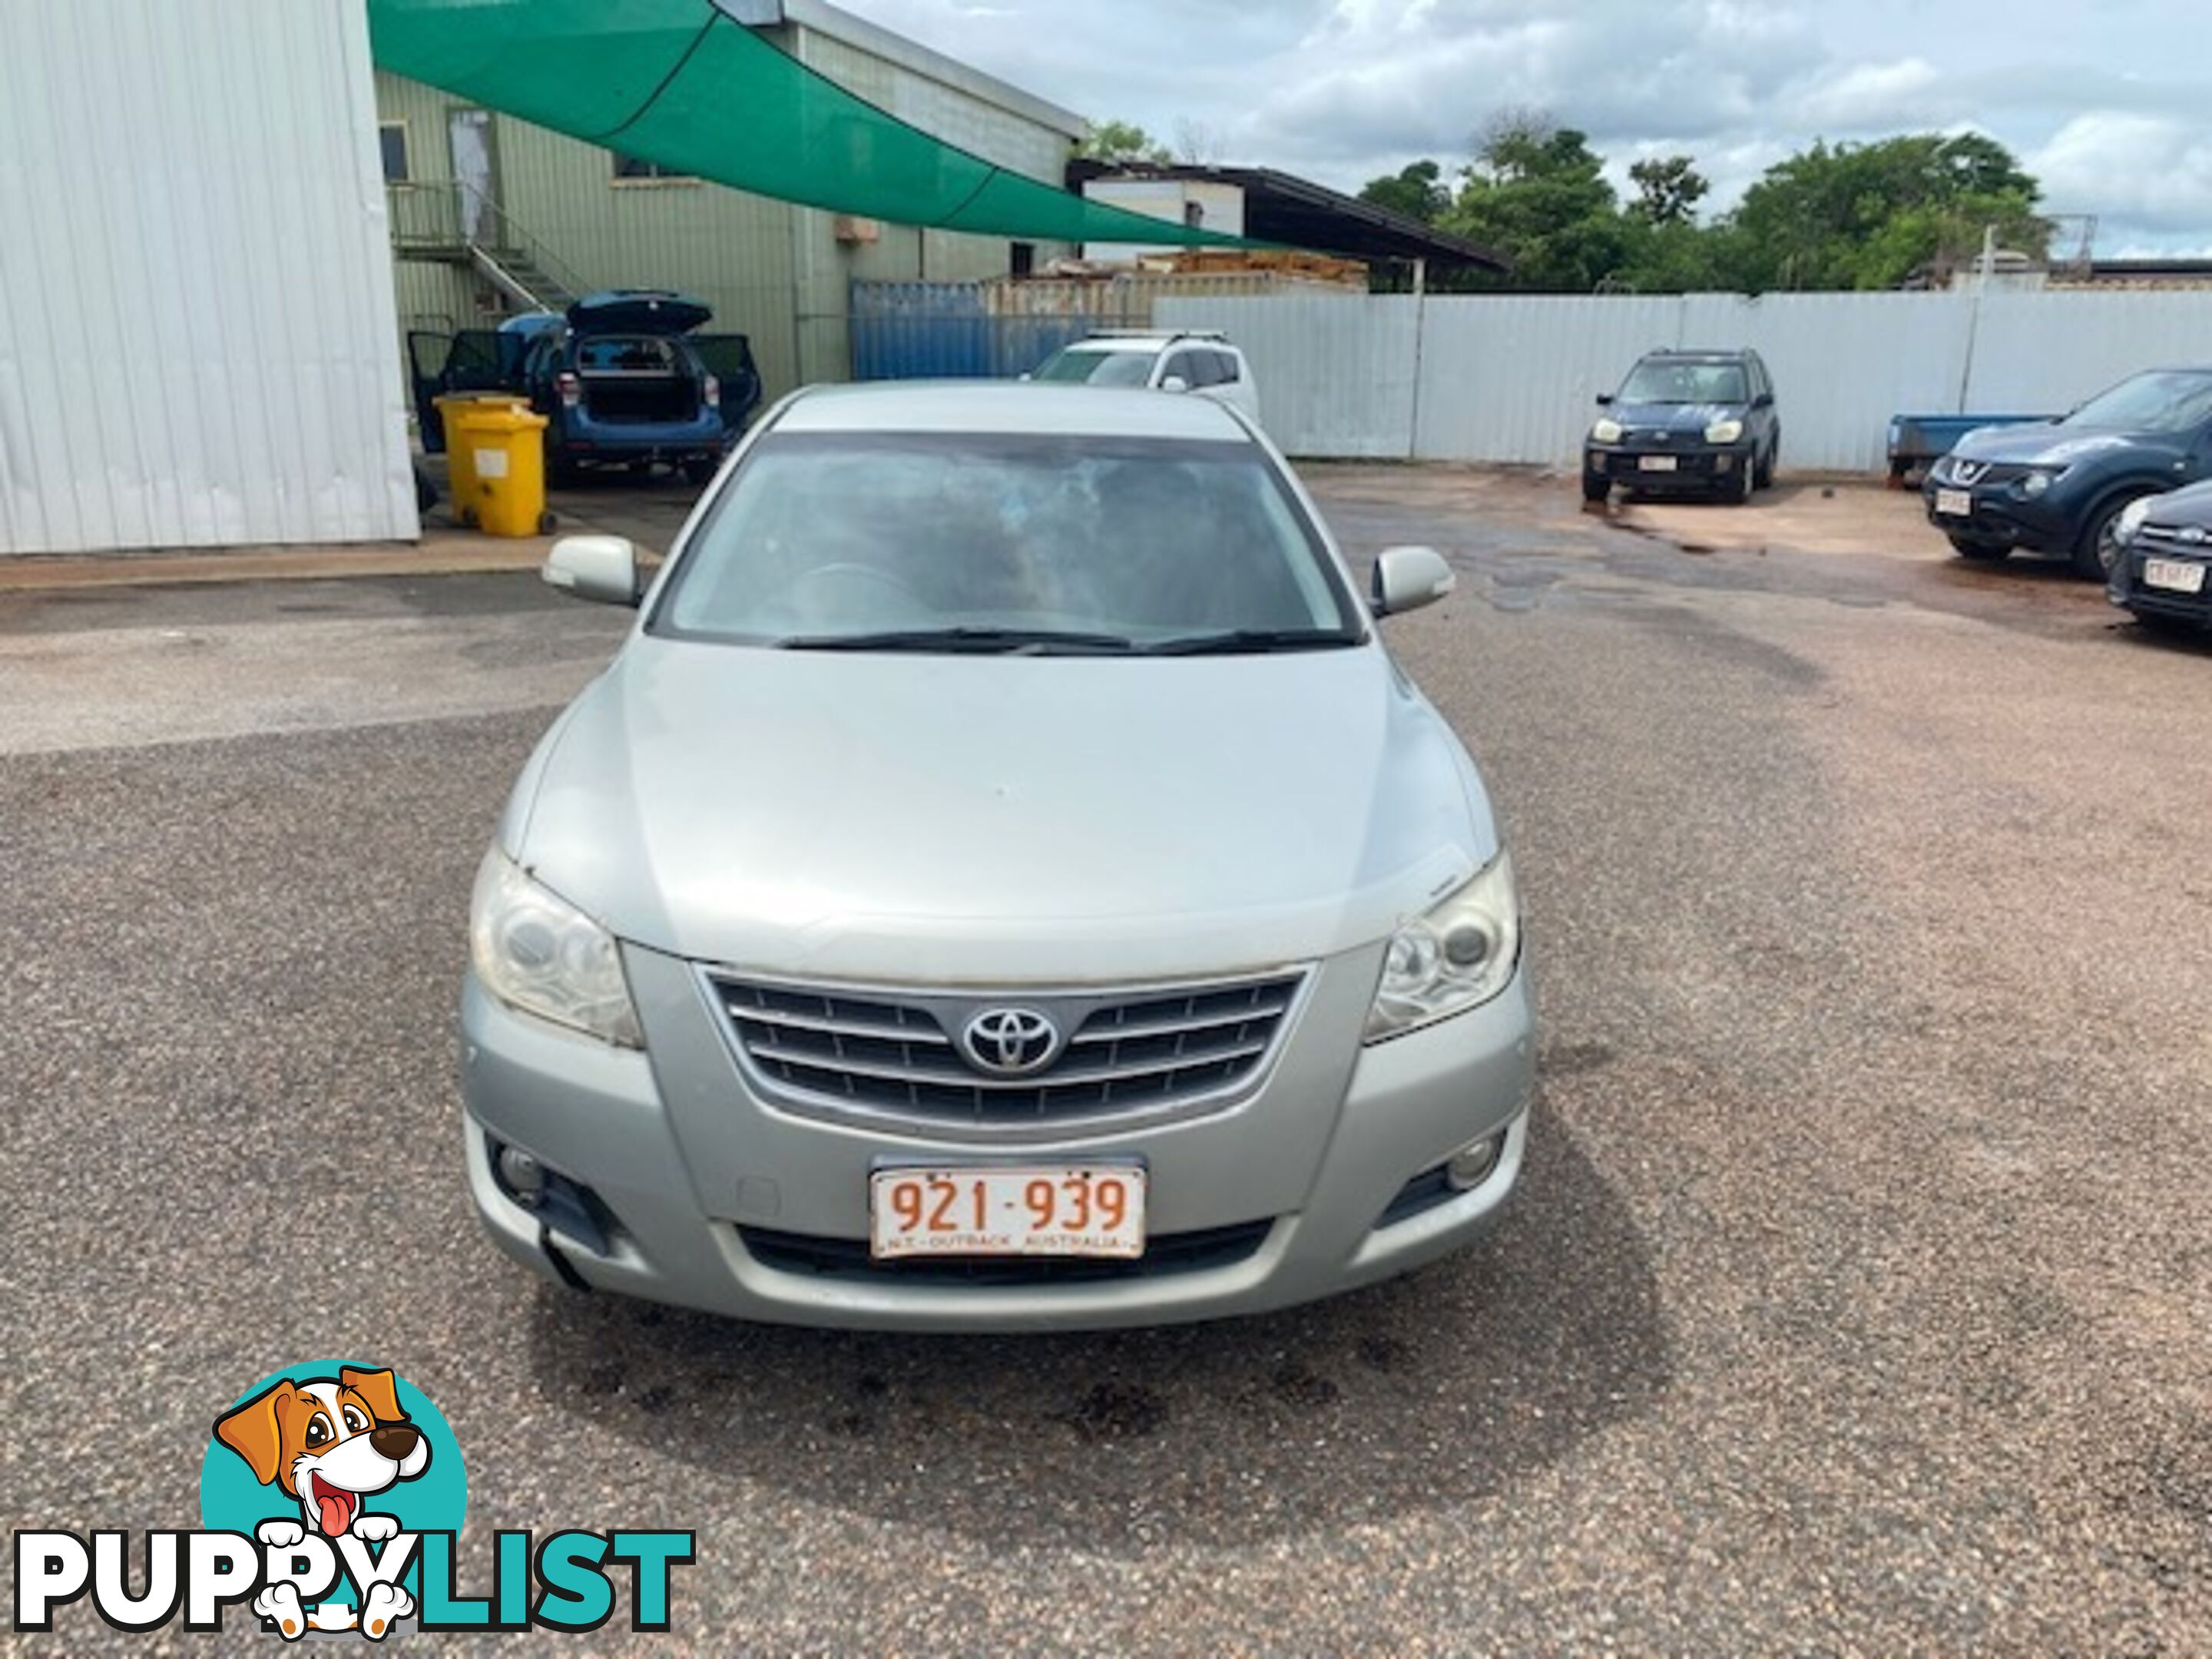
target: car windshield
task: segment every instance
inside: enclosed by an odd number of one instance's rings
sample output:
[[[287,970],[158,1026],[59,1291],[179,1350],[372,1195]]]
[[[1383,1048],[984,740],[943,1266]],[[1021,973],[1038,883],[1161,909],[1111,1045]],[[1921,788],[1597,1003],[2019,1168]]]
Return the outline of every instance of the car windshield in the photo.
[[[1155,354],[1148,350],[1066,349],[1052,356],[1032,376],[1038,381],[1110,386],[1142,387],[1148,383]]]
[[[688,549],[649,626],[657,634],[785,647],[1099,652],[1302,648],[1358,643],[1365,635],[1358,613],[1278,467],[1255,446],[1229,442],[957,434],[787,434],[764,437],[722,493]]]
[[[2059,424],[2069,427],[2165,434],[2188,431],[2212,420],[2212,374],[2161,370],[2136,375],[2082,405]]]
[[[1684,361],[1646,361],[1637,365],[1619,393],[1619,401],[1633,404],[1735,404],[1747,402],[1747,379],[1741,366],[1729,362]]]

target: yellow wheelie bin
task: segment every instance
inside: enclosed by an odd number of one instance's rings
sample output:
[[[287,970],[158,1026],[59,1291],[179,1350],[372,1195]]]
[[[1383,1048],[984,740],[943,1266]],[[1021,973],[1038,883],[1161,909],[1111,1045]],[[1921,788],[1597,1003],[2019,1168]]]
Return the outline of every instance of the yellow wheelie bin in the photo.
[[[523,538],[551,532],[555,522],[546,508],[543,435],[549,420],[532,411],[526,400],[505,394],[448,395],[434,399],[445,423],[451,499],[463,521],[494,537]]]

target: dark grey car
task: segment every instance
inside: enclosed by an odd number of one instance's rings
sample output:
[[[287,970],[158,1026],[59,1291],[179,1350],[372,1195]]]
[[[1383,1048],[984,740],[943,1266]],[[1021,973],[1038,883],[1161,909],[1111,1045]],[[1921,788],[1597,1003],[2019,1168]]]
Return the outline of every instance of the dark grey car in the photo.
[[[2100,394],[2059,421],[1986,428],[1969,434],[1931,470],[1923,489],[1930,521],[1964,558],[1998,561],[2017,550],[2068,557],[2080,574],[2104,580],[2113,569],[2121,548],[2118,529],[2131,504],[2212,476],[2212,368],[2146,371]]]
[[[1772,483],[1782,435],[1773,383],[1759,353],[1743,350],[1656,350],[1640,360],[1617,392],[1597,398],[1605,413],[1593,425],[1584,447],[1582,484],[1586,502],[1603,502],[1616,485],[1644,493],[1706,495],[1741,502]]]

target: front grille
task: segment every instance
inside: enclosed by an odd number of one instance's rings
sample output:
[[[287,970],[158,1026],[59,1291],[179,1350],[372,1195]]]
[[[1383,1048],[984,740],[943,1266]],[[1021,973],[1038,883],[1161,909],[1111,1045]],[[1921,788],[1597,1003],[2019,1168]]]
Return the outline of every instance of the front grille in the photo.
[[[1274,1224],[1263,1220],[1197,1231],[1155,1237],[1137,1260],[1045,1258],[913,1258],[894,1261],[874,1261],[866,1241],[792,1234],[742,1226],[737,1229],[740,1241],[756,1261],[775,1272],[852,1281],[963,1286],[1030,1286],[1165,1277],[1224,1269],[1248,1261],[1260,1249]]]
[[[917,1118],[936,1124],[1006,1127],[1175,1110],[1236,1095],[1259,1079],[1284,1036],[1304,979],[1293,971],[1250,981],[1095,994],[948,998],[796,986],[711,975],[708,981],[728,1019],[747,1070],[769,1092],[801,1103]],[[1051,1065],[1032,1076],[1012,1079],[991,1077],[968,1062],[955,1038],[975,1014],[1001,1006],[1036,1011],[1072,1035]]]
[[[1954,456],[1947,456],[1939,463],[1936,471],[1936,482],[1952,483],[1963,486],[1995,486],[2012,483],[2039,469],[2027,465],[1981,462],[1960,459]]]

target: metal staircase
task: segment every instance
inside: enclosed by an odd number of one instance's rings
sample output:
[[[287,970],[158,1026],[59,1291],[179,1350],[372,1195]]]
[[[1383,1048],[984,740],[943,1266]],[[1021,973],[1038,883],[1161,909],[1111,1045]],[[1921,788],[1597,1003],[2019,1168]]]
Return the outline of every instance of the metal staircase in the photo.
[[[471,263],[487,280],[525,311],[545,310],[562,312],[581,296],[574,287],[548,272],[530,252],[511,248],[491,249],[475,242],[465,244]]]
[[[398,258],[464,265],[476,271],[519,311],[563,311],[592,288],[495,202],[462,183],[394,187],[387,191],[392,240]]]

